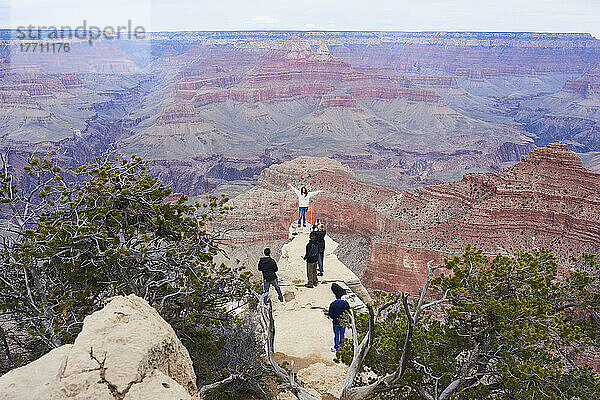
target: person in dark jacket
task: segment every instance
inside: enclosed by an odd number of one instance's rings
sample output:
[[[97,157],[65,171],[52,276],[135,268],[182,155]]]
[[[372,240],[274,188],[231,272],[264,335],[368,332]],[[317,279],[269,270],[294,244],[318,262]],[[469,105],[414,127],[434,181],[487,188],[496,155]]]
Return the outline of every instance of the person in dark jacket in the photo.
[[[265,248],[264,253],[265,257],[261,257],[258,264],[258,270],[262,272],[264,281],[265,304],[268,303],[268,294],[271,286],[275,286],[274,287],[278,295],[279,301],[284,301],[283,296],[280,288],[278,284],[278,279],[276,273],[278,271],[278,267],[276,261],[270,257],[271,252],[270,248]]]
[[[321,223],[319,223],[316,230],[314,231],[316,235],[316,239],[319,245],[318,262],[318,276],[323,276],[324,269],[323,268],[324,257],[325,245],[325,239],[326,233],[324,225]]]
[[[306,285],[306,287],[312,288],[318,285],[317,274],[317,270],[318,256],[319,246],[316,240],[316,236],[315,232],[311,232],[309,237],[310,239],[306,246],[306,251],[303,257],[307,263],[307,278],[308,282]]]
[[[341,323],[340,318],[345,311],[350,311],[350,307],[348,302],[341,299],[345,291],[340,291],[334,290],[334,287],[332,285],[332,290],[336,296],[336,300],[331,303],[327,315],[331,318],[333,322],[334,342],[334,347],[331,349],[333,352],[337,351],[343,342],[345,334],[345,327]]]

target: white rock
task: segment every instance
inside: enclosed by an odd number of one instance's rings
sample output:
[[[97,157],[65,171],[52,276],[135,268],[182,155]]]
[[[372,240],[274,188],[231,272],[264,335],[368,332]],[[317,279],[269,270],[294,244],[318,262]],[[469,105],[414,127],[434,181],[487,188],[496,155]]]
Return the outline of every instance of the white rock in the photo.
[[[323,363],[316,363],[298,371],[297,375],[299,380],[318,391],[320,394],[328,394],[336,398],[340,398],[342,393],[347,367],[341,364],[327,365]]]
[[[172,379],[164,374],[159,370],[153,370],[153,372],[143,380],[143,382],[133,385],[124,398],[124,400],[162,400],[166,399],[179,400],[187,400],[191,399],[190,394],[180,385]]]
[[[196,393],[195,377],[191,360],[188,352],[176,336],[174,331],[146,301],[136,296],[131,295],[126,297],[115,297],[101,310],[85,318],[83,330],[78,336],[69,355],[63,376],[69,376],[97,368],[103,363],[106,380],[116,387],[117,391],[122,393],[134,382],[140,381],[154,369],[158,369],[175,380],[192,394]]]
[[[39,398],[41,394],[45,393],[51,382],[57,380],[60,373],[61,368],[72,345],[64,345],[47,353],[34,362],[22,367],[13,370],[0,377],[0,400],[29,400]]]
[[[0,400],[113,400],[118,397],[127,400],[187,400],[197,393],[196,380],[189,354],[176,336],[170,325],[144,300],[136,296],[131,295],[126,297],[120,296],[112,298],[103,309],[85,318],[83,328],[73,344],[60,347],[28,365],[14,370],[0,377]]]

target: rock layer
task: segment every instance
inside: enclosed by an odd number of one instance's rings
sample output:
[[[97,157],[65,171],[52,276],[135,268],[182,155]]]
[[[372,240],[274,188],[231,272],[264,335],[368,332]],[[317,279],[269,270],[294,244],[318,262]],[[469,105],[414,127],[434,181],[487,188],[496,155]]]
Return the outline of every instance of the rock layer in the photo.
[[[290,181],[297,186],[305,185],[309,190],[321,189],[324,193],[314,196],[311,209],[313,219],[317,217],[325,221],[328,231],[335,236],[336,232],[364,237],[369,242],[369,252],[362,257],[368,260],[361,277],[364,284],[373,289],[416,291],[422,285],[428,259],[440,262],[446,257],[461,254],[467,244],[477,245],[490,255],[501,253],[505,254],[537,247],[551,248],[565,267],[571,266],[571,257],[600,252],[600,229],[596,221],[600,212],[600,174],[585,169],[579,157],[563,144],[555,143],[533,151],[514,166],[494,173],[466,174],[460,181],[403,191],[359,181],[349,169],[338,162],[324,158],[303,157],[268,168],[261,174],[256,187],[233,200],[234,210],[223,223],[229,227],[242,228],[241,234],[232,236],[231,241],[236,246],[267,241],[281,237],[297,212],[297,198],[286,187]]]
[[[155,32],[135,41],[89,44],[64,37],[72,51],[59,54],[12,51],[24,43],[7,30],[5,51],[0,50],[0,149],[19,156],[31,152],[58,154],[71,167],[108,152],[139,155],[155,164],[151,171],[177,190],[193,196],[209,192],[222,180],[254,181],[263,168],[305,154],[331,157],[364,172],[374,182],[390,183],[405,188],[449,181],[468,170],[495,171],[505,162],[516,162],[534,147],[560,140],[575,144],[578,151],[600,150],[598,115],[598,73],[593,71],[600,59],[600,42],[588,34],[452,32]]]

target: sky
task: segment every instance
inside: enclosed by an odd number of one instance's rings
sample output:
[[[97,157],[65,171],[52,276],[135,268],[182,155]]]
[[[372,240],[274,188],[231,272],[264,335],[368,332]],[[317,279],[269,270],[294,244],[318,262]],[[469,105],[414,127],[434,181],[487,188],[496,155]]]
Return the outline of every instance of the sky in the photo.
[[[134,26],[143,26],[146,31],[179,30],[388,30],[421,31],[441,30],[450,31],[527,31],[550,32],[588,32],[600,39],[600,0],[505,0],[501,1],[479,0],[253,0],[77,0],[0,0],[0,26],[16,28],[20,26],[80,26],[85,19],[87,24],[101,27],[127,24],[131,20]]]

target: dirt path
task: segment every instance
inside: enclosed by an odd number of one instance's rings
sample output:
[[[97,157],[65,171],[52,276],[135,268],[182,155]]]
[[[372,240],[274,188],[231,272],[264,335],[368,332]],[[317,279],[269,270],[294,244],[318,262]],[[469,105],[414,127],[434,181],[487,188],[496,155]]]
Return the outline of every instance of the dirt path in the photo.
[[[270,294],[273,306],[276,330],[275,349],[281,361],[294,361],[299,377],[304,379],[311,386],[326,395],[328,388],[318,386],[332,383],[323,380],[334,381],[338,378],[342,381],[346,368],[334,362],[335,353],[331,351],[333,344],[332,322],[325,314],[330,304],[335,298],[331,290],[331,283],[336,282],[347,289],[348,295],[344,297],[357,312],[365,309],[364,302],[370,302],[371,298],[356,275],[340,261],[334,253],[337,243],[327,236],[324,266],[324,276],[319,278],[320,284],[314,288],[306,288],[306,262],[302,259],[308,239],[309,232],[308,228],[298,229],[290,228],[291,241],[283,246],[281,258],[278,262],[279,270],[278,275],[281,288],[285,299],[283,303],[278,301],[273,289]],[[352,332],[347,328],[345,336],[351,338]]]

